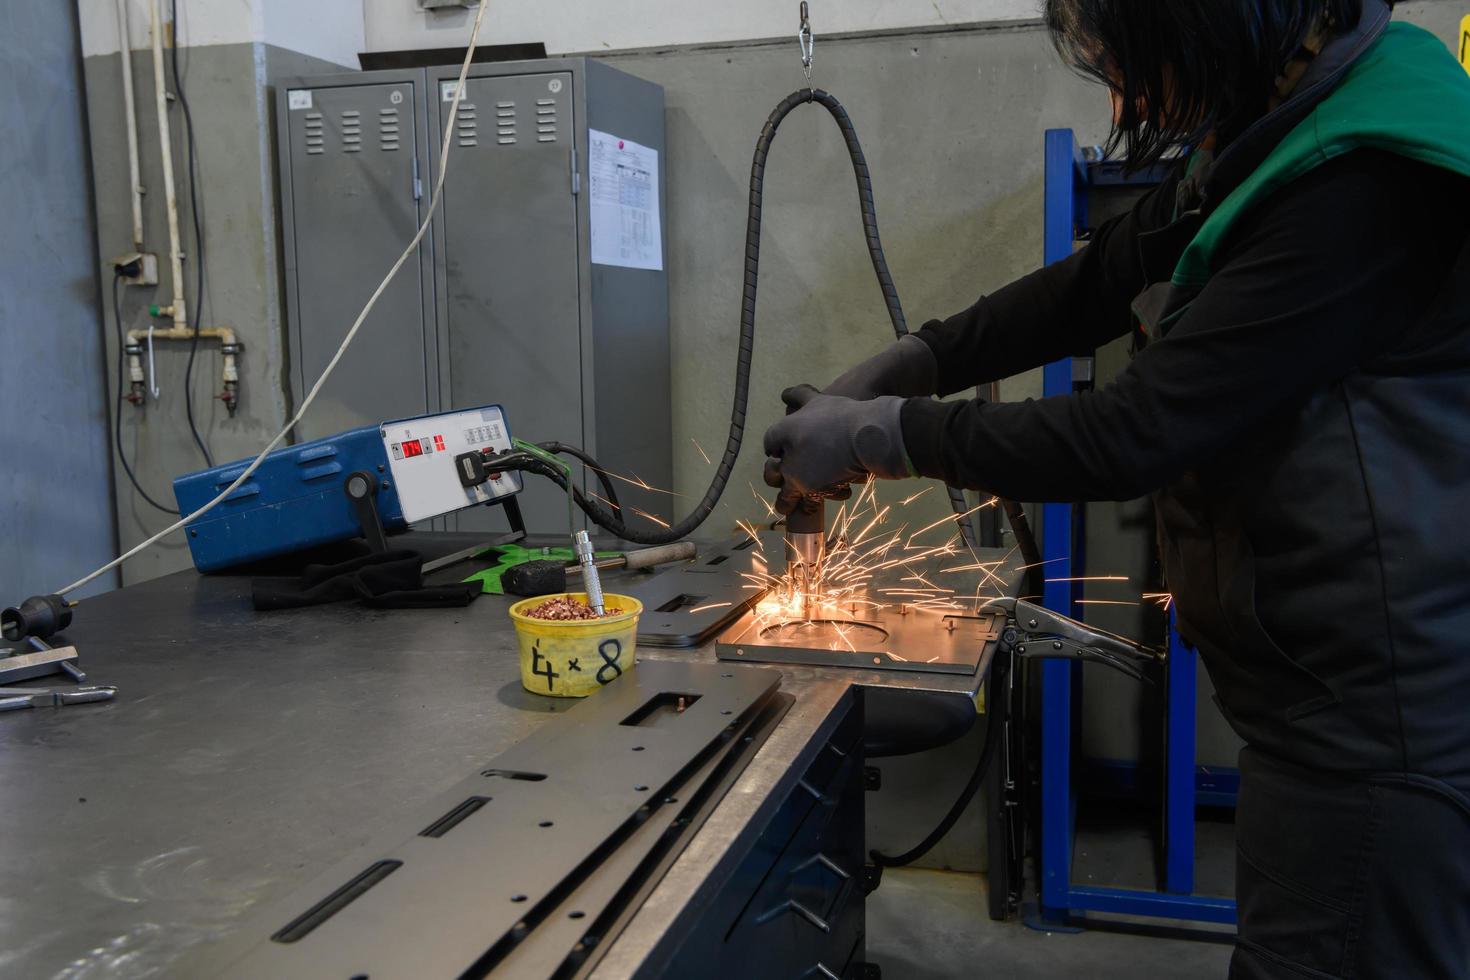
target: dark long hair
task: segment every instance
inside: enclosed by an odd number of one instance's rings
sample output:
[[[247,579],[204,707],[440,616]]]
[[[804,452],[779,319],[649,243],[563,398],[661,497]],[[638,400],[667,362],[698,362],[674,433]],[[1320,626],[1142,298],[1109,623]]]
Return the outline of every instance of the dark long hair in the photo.
[[[1060,54],[1077,70],[1108,85],[1121,98],[1122,110],[1109,149],[1123,148],[1133,169],[1152,164],[1177,147],[1196,144],[1213,131],[1228,141],[1265,113],[1279,76],[1320,25],[1335,34],[1355,27],[1362,14],[1363,0],[1046,0],[1046,21]]]

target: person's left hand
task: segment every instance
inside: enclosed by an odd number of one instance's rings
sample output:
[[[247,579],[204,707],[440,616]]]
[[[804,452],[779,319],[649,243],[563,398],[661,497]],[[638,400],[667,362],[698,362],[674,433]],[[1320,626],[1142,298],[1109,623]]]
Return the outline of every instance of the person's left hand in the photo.
[[[863,401],[822,394],[809,385],[787,389],[781,396],[792,413],[772,427],[765,434],[764,447],[768,457],[764,477],[769,486],[781,488],[775,507],[780,514],[790,514],[805,496],[827,492],[844,484],[863,482],[869,478],[902,479],[913,475],[904,447],[901,428],[903,398],[890,396]]]

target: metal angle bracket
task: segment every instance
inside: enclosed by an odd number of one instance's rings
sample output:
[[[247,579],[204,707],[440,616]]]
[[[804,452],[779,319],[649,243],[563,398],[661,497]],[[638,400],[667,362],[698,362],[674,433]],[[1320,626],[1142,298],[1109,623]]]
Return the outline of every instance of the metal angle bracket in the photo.
[[[562,921],[568,897],[601,895],[605,904],[637,887],[626,879],[629,847],[648,849],[638,868],[663,868],[676,852],[667,831],[653,839],[641,829],[653,821],[678,830],[695,822],[670,818],[666,808],[699,801],[712,808],[731,780],[727,755],[741,767],[751,754],[744,736],[770,731],[772,710],[790,704],[779,693],[780,674],[720,665],[646,662],[490,761],[450,790],[415,808],[409,819],[284,902],[263,911],[205,967],[216,975],[233,977],[400,976],[485,976],[545,935],[561,954],[534,960],[575,964],[590,948],[610,944],[610,934],[591,932],[619,918],[616,904],[576,908],[589,931],[576,930],[569,948]]]

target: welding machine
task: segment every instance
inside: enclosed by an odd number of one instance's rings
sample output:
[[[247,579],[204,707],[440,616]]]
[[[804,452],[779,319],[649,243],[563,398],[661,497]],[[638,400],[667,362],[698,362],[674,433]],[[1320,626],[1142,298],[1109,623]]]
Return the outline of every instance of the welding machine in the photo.
[[[186,526],[195,567],[203,573],[364,535],[376,550],[383,550],[383,537],[411,525],[480,504],[505,505],[513,529],[525,533],[515,496],[523,487],[520,473],[493,474],[478,481],[461,475],[459,459],[512,450],[511,433],[500,405],[386,422],[277,450],[268,455],[252,476],[212,510]],[[181,514],[193,513],[229,486],[249,467],[248,459],[175,478],[173,486]]]

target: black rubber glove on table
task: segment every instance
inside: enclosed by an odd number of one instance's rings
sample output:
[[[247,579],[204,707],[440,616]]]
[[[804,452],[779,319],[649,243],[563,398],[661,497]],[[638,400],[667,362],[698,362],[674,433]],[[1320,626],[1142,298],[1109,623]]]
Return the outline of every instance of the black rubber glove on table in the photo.
[[[768,457],[764,477],[769,486],[781,488],[775,507],[780,514],[790,514],[806,496],[817,495],[847,484],[865,482],[870,478],[903,479],[913,475],[903,444],[901,421],[904,397],[884,396],[864,401],[820,393],[812,386],[800,386],[783,391],[782,398],[793,412],[766,431],[764,447]]]

